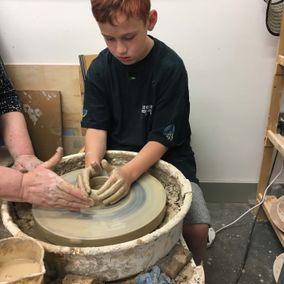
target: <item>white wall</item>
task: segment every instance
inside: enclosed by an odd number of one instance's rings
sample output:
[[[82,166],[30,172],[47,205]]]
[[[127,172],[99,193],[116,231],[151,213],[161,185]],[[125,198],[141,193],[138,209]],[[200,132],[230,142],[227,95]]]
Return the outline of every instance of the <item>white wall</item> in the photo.
[[[265,1],[257,0],[152,0],[152,6],[158,10],[159,16],[158,24],[152,34],[165,42],[179,53],[187,66],[190,80],[191,122],[193,133],[193,146],[196,153],[200,181],[219,182],[257,182],[262,154],[264,133],[272,81],[275,54],[278,38],[270,35],[265,26]],[[6,63],[27,64],[78,64],[77,54],[97,53],[105,46],[91,13],[89,0],[0,0],[0,52]]]

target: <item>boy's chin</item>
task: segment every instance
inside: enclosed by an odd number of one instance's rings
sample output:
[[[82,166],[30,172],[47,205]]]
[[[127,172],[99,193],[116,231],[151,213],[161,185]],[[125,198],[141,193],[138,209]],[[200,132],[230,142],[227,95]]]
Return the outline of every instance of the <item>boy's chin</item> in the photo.
[[[127,65],[131,65],[135,63],[136,63],[136,61],[132,59],[128,58],[124,59],[120,58],[117,58],[122,64]]]

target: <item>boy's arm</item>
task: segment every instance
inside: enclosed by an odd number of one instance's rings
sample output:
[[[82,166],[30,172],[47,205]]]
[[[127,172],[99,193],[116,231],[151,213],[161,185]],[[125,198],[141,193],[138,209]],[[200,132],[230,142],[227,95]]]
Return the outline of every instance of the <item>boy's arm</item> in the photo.
[[[107,133],[105,130],[95,129],[87,129],[85,137],[85,167],[89,166],[92,162],[96,162],[99,166],[105,154],[106,150]]]
[[[140,151],[135,158],[134,158],[123,166],[121,167],[121,171],[124,176],[125,174],[125,176],[130,183],[132,183],[135,181],[153,165],[164,155],[167,150],[165,146],[158,142],[154,141],[149,141]]]

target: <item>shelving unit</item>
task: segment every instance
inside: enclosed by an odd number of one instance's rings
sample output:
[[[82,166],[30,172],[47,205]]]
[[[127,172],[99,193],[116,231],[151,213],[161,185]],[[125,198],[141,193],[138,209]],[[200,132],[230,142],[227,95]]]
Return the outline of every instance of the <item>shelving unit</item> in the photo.
[[[280,135],[277,131],[277,127],[279,118],[280,108],[280,103],[281,97],[284,91],[284,14],[282,18],[281,29],[277,53],[276,58],[275,71],[270,102],[270,105],[266,133],[264,141],[264,148],[261,168],[256,198],[258,202],[262,199],[263,195],[268,183],[268,181],[272,166],[272,158],[274,149],[278,150],[280,154],[284,157],[284,136]],[[267,196],[265,201],[262,207],[268,219],[271,223],[283,247],[284,247],[284,233],[281,231],[274,225],[270,215],[270,208],[273,203],[277,198],[273,196]]]

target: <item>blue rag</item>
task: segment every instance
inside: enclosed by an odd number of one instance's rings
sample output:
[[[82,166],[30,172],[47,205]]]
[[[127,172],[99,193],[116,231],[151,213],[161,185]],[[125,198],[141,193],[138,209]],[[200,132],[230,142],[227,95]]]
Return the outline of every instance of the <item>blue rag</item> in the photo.
[[[136,283],[139,284],[171,284],[172,282],[170,278],[164,273],[161,273],[161,271],[159,267],[157,266],[153,266],[151,270],[148,272],[143,274],[139,274],[135,279]]]

